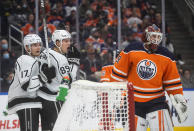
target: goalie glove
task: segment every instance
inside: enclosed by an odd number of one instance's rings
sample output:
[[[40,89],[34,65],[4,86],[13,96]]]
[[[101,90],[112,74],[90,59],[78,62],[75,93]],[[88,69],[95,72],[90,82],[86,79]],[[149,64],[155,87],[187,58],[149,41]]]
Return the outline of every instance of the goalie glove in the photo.
[[[188,117],[187,110],[187,104],[185,98],[184,99],[183,95],[179,94],[174,95],[170,94],[170,97],[172,104],[177,112],[178,114],[178,119],[179,123],[180,123],[184,122],[187,118]]]
[[[80,53],[76,47],[72,45],[68,48],[67,58],[69,63],[74,63],[72,64],[80,65]]]

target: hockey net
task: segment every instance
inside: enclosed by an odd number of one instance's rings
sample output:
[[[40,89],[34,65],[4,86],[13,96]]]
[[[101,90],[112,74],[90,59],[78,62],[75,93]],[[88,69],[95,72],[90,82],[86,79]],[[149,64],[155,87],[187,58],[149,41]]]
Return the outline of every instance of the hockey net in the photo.
[[[71,88],[69,91],[66,102],[63,105],[60,112],[57,120],[54,127],[53,131],[135,131],[134,104],[133,87],[131,83],[109,82],[103,83],[93,82],[85,80],[79,80],[72,83]]]

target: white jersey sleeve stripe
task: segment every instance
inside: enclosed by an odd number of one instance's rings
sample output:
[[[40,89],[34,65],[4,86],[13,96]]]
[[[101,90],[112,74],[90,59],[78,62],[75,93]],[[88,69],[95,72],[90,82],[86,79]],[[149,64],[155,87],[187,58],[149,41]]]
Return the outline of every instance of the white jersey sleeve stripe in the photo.
[[[161,93],[156,95],[149,96],[145,96],[136,94],[134,94],[135,97],[144,98],[149,98],[158,97],[164,95],[164,92]]]
[[[125,73],[119,70],[114,66],[113,69],[118,72],[125,76],[127,76],[127,73]]]
[[[147,91],[158,91],[164,89],[162,87],[156,88],[143,88],[135,86],[134,85],[134,89],[136,89],[144,91],[146,90]]]
[[[179,87],[175,87],[165,88],[165,90],[170,91],[168,90],[173,90],[180,89],[183,87],[181,86],[177,86]]]
[[[176,78],[178,79],[166,80],[168,81],[163,81],[163,83],[172,83],[170,82],[180,81],[180,78]]]
[[[123,82],[124,80],[116,77],[111,74],[111,77],[116,80],[119,81]]]

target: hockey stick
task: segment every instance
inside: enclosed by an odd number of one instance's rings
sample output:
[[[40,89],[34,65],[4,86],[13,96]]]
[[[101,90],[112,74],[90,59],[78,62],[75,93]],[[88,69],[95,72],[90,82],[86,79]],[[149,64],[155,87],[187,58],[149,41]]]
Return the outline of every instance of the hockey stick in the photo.
[[[115,63],[116,59],[116,52],[117,54],[116,49],[116,42],[113,42],[113,65]]]
[[[49,53],[48,42],[47,29],[46,18],[45,9],[44,0],[41,0],[41,5],[42,11],[43,23],[44,31],[46,46],[47,53],[48,67],[50,67],[50,60]]]

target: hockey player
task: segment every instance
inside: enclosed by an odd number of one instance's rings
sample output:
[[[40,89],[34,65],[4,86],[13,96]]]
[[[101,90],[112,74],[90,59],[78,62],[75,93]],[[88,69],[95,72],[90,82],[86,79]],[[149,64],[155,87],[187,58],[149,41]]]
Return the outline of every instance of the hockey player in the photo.
[[[54,66],[56,70],[56,77],[51,80],[50,81],[46,80],[44,86],[39,89],[38,94],[42,103],[41,117],[42,123],[42,129],[45,130],[50,131],[52,130],[62,105],[62,101],[64,101],[67,94],[68,88],[69,90],[69,85],[71,81],[76,79],[76,74],[78,67],[76,64],[79,64],[79,54],[75,47],[74,47],[70,45],[71,36],[69,32],[65,30],[55,30],[55,31],[52,35],[52,41],[53,41],[55,46],[54,46],[53,50],[49,48],[49,55],[51,66]],[[47,53],[45,49],[41,54],[39,60],[41,64],[40,69],[41,67],[41,72],[46,67],[48,67]],[[67,55],[72,58],[70,58],[68,59],[64,56]],[[69,64],[70,62],[73,63],[71,66]],[[58,101],[56,101],[56,97]]]
[[[100,82],[110,82],[110,77],[112,72],[113,66],[114,65],[105,65],[107,66],[103,66],[101,70],[101,77]]]
[[[165,90],[170,96],[174,96],[176,102],[175,107],[178,111],[178,120],[181,122],[185,121],[187,117],[187,107],[186,102],[183,96],[183,91],[182,86],[179,75],[177,69],[175,60],[173,54],[171,53],[165,48],[159,45],[162,39],[162,34],[159,29],[156,25],[152,25],[147,27],[144,32],[144,43],[137,43],[131,44],[124,49],[117,58],[113,68],[111,76],[111,80],[116,81],[122,81],[126,80],[133,83],[134,89],[135,106],[136,122],[136,131],[146,131],[149,124],[151,131],[173,131],[173,125],[169,114],[168,107],[165,96]]]
[[[24,48],[28,55],[23,55],[18,58],[15,65],[15,72],[14,77],[9,89],[8,94],[8,108],[9,114],[15,113],[18,115],[20,122],[20,130],[23,131],[38,131],[39,125],[39,112],[42,107],[41,102],[38,101],[37,96],[37,91],[42,85],[41,81],[43,81],[40,75],[39,74],[39,65],[37,60],[36,59],[40,54],[41,46],[42,48],[42,43],[41,39],[38,35],[34,34],[29,34],[24,37]],[[47,78],[48,74],[44,74],[45,78]],[[52,75],[48,77],[52,78]]]

